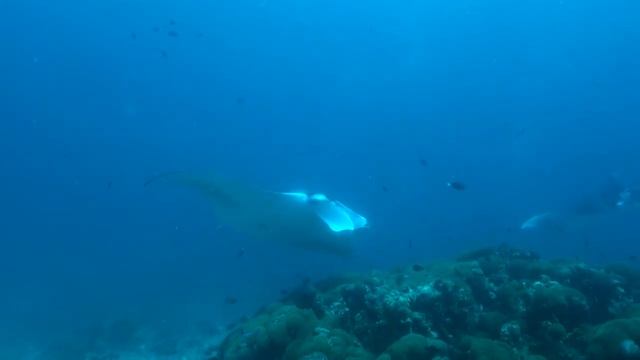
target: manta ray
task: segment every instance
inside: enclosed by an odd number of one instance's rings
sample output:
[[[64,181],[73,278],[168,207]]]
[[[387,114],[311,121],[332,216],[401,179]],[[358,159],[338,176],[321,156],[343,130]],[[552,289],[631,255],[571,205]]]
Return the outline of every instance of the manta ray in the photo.
[[[520,229],[524,231],[531,231],[554,232],[564,232],[566,229],[568,221],[569,221],[567,216],[563,214],[551,212],[544,212],[546,213],[537,214],[531,217],[522,223]]]
[[[344,256],[351,255],[353,250],[353,239],[356,233],[369,226],[367,219],[338,201],[330,199],[322,193],[309,194],[304,192],[280,192],[261,190],[236,181],[231,181],[212,174],[198,175],[181,172],[174,172],[155,176],[146,182],[145,187],[157,182],[165,182],[180,185],[196,190],[209,200],[219,221],[255,239],[270,241],[308,250],[324,252]]]
[[[545,212],[533,215],[521,224],[520,229],[529,232],[564,232],[570,228],[580,228],[590,221],[591,217],[614,212],[637,208],[640,206],[640,189],[635,188],[627,185],[615,175],[611,175],[595,192],[589,193],[579,198],[577,202],[571,205],[568,210],[561,211]]]

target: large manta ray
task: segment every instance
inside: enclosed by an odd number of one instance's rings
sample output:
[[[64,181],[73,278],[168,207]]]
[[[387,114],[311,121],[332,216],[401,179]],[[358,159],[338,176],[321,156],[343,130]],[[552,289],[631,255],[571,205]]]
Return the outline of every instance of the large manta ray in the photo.
[[[325,252],[346,256],[352,254],[353,236],[358,230],[367,227],[367,219],[338,201],[331,200],[322,194],[308,194],[301,192],[277,192],[260,190],[240,183],[227,180],[211,174],[202,175],[180,172],[174,172],[156,176],[146,182],[145,186],[161,181],[180,185],[195,189],[207,197],[213,205],[214,210],[220,221],[253,238],[282,243],[292,246],[309,250]]]
[[[632,209],[640,207],[640,189],[626,185],[617,177],[612,175],[599,187],[598,191],[586,195],[581,198],[567,210],[563,211],[543,212],[532,216],[521,224],[521,230],[528,231],[559,232],[563,232],[568,228],[589,221],[590,216],[618,211],[630,208]]]

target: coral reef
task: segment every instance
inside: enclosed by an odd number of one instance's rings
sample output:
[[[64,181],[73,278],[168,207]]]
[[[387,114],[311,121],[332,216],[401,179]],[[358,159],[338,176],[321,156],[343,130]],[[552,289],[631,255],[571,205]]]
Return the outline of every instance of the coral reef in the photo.
[[[502,246],[479,250],[465,255],[455,261],[429,264],[416,264],[392,271],[332,278],[316,283],[308,283],[284,297],[281,302],[264,309],[253,317],[238,324],[209,359],[226,360],[270,359],[297,360],[347,359],[354,360],[411,360],[415,359],[464,360],[501,359],[555,360],[576,359],[640,359],[640,274],[624,265],[598,269],[575,261],[544,261],[533,253]]]

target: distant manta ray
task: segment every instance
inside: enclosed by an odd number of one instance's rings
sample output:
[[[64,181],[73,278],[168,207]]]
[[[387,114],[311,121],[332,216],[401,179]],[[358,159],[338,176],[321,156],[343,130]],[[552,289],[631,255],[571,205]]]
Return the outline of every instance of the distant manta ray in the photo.
[[[640,191],[634,188],[624,184],[617,177],[612,175],[604,183],[598,190],[581,198],[567,210],[560,212],[556,211],[539,213],[532,216],[522,223],[520,229],[529,232],[564,232],[570,228],[578,228],[589,222],[592,216],[630,209],[640,206]]]
[[[549,212],[544,212],[546,213],[537,214],[531,217],[522,223],[520,229],[524,231],[535,231],[558,232],[564,232],[567,226],[568,221],[567,217],[557,213]]]
[[[367,227],[367,219],[339,202],[331,200],[322,194],[308,194],[301,192],[277,192],[258,190],[240,183],[226,180],[214,175],[201,176],[183,172],[173,172],[155,176],[144,183],[146,187],[160,181],[171,183],[195,189],[205,196],[212,203],[216,214],[221,222],[256,239],[260,239],[304,249],[346,256],[352,254],[354,234],[359,230]]]

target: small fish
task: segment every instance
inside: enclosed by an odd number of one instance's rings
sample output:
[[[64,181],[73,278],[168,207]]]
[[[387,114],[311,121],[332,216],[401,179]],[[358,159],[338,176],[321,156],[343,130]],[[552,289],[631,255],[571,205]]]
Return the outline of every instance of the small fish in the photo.
[[[237,97],[236,99],[236,103],[239,105],[244,105],[246,101],[244,97]]]
[[[415,264],[412,266],[412,270],[416,272],[420,272],[425,270],[425,267],[421,265],[417,264]]]
[[[383,185],[382,188],[383,192],[387,193],[389,192],[389,188],[387,186]]]
[[[158,176],[152,176],[146,179],[145,180],[143,184],[143,187],[148,187],[150,185],[160,177]]]
[[[138,39],[137,38],[137,34],[135,32],[131,32],[130,37],[134,40]]]
[[[176,24],[177,23],[173,20],[170,20],[169,25],[171,26],[175,26]]]
[[[171,30],[167,33],[169,37],[178,37],[179,35],[177,31]]]
[[[631,255],[627,257],[627,260],[630,262],[637,262],[639,258],[637,258],[639,257],[635,255]]]
[[[424,159],[420,159],[420,161],[419,161],[421,166],[426,168],[428,166],[428,162]]]
[[[161,57],[166,59],[167,57],[168,59],[168,54],[165,50],[161,50],[160,53],[161,53]]]
[[[280,291],[280,295],[283,296],[285,296],[289,294],[289,291],[286,289],[281,289]]]
[[[107,184],[107,190],[111,190],[113,183],[112,181],[108,181]]]
[[[457,191],[463,191],[466,189],[466,185],[464,183],[457,181],[452,181],[447,183],[447,186]]]
[[[152,31],[156,33],[159,32],[160,28],[159,30],[159,27],[155,26],[157,27],[153,27],[152,30]]]
[[[229,305],[233,305],[238,303],[238,299],[235,297],[231,296],[227,296],[225,299],[225,304]]]
[[[236,256],[238,258],[240,258],[244,256],[245,252],[245,248],[240,248],[237,253]]]
[[[196,38],[202,38],[204,37],[204,33],[203,32],[199,32],[196,34]]]

